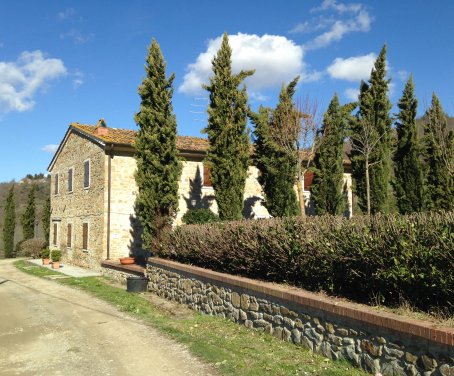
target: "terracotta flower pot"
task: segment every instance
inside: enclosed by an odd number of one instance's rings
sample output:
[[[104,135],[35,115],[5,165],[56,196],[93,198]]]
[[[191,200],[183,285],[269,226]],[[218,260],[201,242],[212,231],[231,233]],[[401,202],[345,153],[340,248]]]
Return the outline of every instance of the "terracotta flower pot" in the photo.
[[[120,263],[123,265],[127,265],[134,264],[135,262],[135,258],[133,257],[123,257],[121,258],[120,259]]]
[[[60,267],[60,262],[54,261],[52,264],[52,269],[59,269]]]
[[[46,258],[44,259],[42,259],[42,264],[45,265],[49,265],[50,261],[50,259]]]

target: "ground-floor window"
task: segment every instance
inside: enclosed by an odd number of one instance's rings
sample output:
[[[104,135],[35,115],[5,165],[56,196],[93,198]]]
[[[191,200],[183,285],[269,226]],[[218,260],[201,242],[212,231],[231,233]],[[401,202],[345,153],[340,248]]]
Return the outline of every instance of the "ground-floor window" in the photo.
[[[58,225],[57,223],[53,223],[53,245],[56,246],[57,246],[58,240]]]
[[[83,223],[82,236],[82,246],[83,250],[88,250],[88,242],[89,230],[89,226],[87,222]]]
[[[68,224],[67,227],[67,247],[70,248],[72,247],[72,224]]]

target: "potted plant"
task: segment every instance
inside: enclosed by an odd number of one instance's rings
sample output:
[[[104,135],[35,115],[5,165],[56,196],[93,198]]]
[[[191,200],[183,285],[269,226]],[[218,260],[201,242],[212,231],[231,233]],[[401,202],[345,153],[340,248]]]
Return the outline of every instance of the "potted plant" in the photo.
[[[51,254],[52,258],[52,268],[54,269],[58,269],[60,268],[61,252],[60,250],[52,250]]]
[[[49,248],[46,248],[42,249],[40,254],[42,259],[42,264],[45,265],[49,265],[50,261],[49,256],[50,256],[50,252]]]
[[[135,257],[131,256],[129,257],[121,257],[120,259],[120,263],[123,265],[127,265],[134,264],[135,262]]]

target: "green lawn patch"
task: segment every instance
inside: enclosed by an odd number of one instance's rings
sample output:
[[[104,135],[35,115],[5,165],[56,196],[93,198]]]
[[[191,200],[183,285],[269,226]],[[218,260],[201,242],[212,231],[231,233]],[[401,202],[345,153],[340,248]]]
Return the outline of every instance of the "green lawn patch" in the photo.
[[[146,298],[146,294],[139,294],[129,293],[123,288],[112,286],[106,278],[99,277],[71,278],[56,280],[56,283],[67,285],[86,291],[95,296],[108,302],[122,311],[126,312],[165,333],[179,342],[187,345],[191,352],[206,362],[214,364],[221,375],[245,375],[249,376],[262,375],[324,375],[329,376],[354,375],[365,375],[365,373],[342,361],[333,362],[302,347],[281,341],[267,334],[252,330],[218,317],[203,315],[193,312],[183,317],[176,316],[150,303]],[[39,266],[29,264],[25,261],[18,261],[14,264],[24,272],[42,277],[56,273]]]

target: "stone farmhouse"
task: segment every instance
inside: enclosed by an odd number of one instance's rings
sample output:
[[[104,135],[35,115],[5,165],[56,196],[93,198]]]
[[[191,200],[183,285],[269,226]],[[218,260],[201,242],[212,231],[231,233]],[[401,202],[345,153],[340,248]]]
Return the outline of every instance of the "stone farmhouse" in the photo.
[[[136,166],[134,155],[135,131],[108,127],[102,118],[96,125],[87,125],[76,123],[70,125],[48,168],[51,175],[51,206],[50,245],[51,249],[62,249],[65,262],[92,268],[98,268],[102,259],[116,259],[132,254],[139,255],[144,252],[141,248],[141,229],[134,211],[134,204],[138,190],[134,177]],[[175,221],[176,225],[181,224],[181,218],[189,208],[208,208],[217,213],[217,208],[210,177],[210,169],[203,163],[209,143],[206,139],[195,137],[177,136],[177,147],[183,162],[182,174],[179,186],[179,209]],[[257,180],[259,172],[255,166],[249,166],[244,196],[245,202],[244,217],[249,218],[268,218],[269,214],[263,204],[263,195],[261,187]],[[346,215],[351,215],[352,200],[349,164],[345,161],[344,185],[348,207]],[[310,212],[310,185],[313,177],[308,173],[304,181],[306,205]]]

